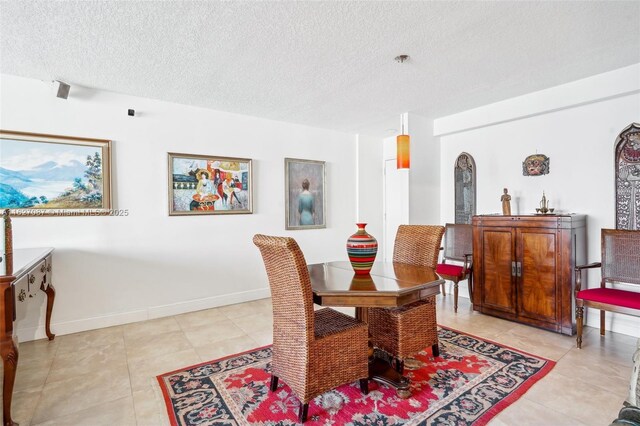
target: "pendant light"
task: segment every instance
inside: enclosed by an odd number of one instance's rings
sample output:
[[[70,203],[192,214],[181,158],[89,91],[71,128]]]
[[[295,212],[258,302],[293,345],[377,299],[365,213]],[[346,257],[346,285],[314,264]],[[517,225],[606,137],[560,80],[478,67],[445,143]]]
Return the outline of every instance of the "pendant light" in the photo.
[[[401,115],[401,134],[397,136],[397,169],[410,169],[410,136],[406,134],[404,129],[405,125],[405,122],[408,118],[406,113]],[[394,58],[396,62],[402,64],[409,60],[409,56],[405,54],[398,56]]]
[[[401,116],[401,124],[402,134],[397,136],[397,169],[410,169],[410,137],[407,133],[405,135],[404,126],[405,117]]]

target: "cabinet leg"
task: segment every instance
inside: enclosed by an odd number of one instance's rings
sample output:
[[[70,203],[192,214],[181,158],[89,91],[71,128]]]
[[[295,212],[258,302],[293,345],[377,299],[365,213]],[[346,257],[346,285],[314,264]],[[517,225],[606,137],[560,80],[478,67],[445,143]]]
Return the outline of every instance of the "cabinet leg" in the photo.
[[[40,289],[45,292],[47,297],[46,318],[45,328],[46,334],[49,340],[53,340],[55,336],[51,331],[50,327],[52,310],[55,298],[55,290],[52,284],[49,284],[48,287],[44,288],[44,285],[41,285]]]
[[[12,395],[15,381],[18,358],[18,347],[15,338],[8,337],[4,337],[0,345],[0,353],[2,357],[4,369],[3,386],[3,426],[17,426],[17,423],[14,422],[11,417],[11,411]]]

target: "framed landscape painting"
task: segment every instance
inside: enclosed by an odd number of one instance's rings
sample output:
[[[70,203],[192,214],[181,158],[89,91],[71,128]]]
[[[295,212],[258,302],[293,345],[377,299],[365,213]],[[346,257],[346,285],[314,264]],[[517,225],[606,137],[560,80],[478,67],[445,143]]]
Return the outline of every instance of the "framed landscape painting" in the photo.
[[[169,169],[169,215],[237,214],[252,214],[252,163],[250,159],[173,153],[168,153]]]
[[[285,197],[286,215],[285,229],[292,230],[326,228],[325,185],[325,161],[320,161],[285,158]]]
[[[109,214],[111,207],[110,159],[112,142],[108,140],[19,132],[0,130],[0,209],[10,209],[13,216],[60,216]]]

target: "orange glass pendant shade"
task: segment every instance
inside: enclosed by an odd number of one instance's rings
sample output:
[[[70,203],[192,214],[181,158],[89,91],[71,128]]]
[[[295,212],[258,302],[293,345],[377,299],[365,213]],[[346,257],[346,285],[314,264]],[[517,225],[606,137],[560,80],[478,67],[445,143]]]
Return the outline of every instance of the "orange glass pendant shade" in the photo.
[[[406,169],[410,168],[410,135],[397,135],[397,169]]]

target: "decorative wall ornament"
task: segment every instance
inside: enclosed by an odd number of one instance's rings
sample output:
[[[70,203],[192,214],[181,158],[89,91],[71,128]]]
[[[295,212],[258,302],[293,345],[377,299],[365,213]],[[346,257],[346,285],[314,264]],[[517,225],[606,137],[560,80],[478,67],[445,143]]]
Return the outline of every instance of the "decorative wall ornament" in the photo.
[[[0,130],[0,209],[9,208],[13,216],[66,216],[111,214],[111,197],[110,164],[111,141],[107,140]]]
[[[615,145],[615,160],[616,210],[616,229],[640,230],[640,124],[634,123],[628,126],[618,135]]]
[[[252,214],[252,160],[243,158],[221,157],[200,155],[168,153],[169,171],[169,215],[233,214]]]
[[[525,158],[523,162],[523,176],[539,176],[548,174],[550,170],[550,165],[549,167],[550,159],[546,155],[540,154],[534,154]]]
[[[475,183],[476,173],[476,167],[474,159],[470,154],[463,152],[456,159],[454,167],[454,172],[455,192],[454,196],[455,200],[455,223],[467,224],[471,224],[472,216],[476,214],[476,187]]]

